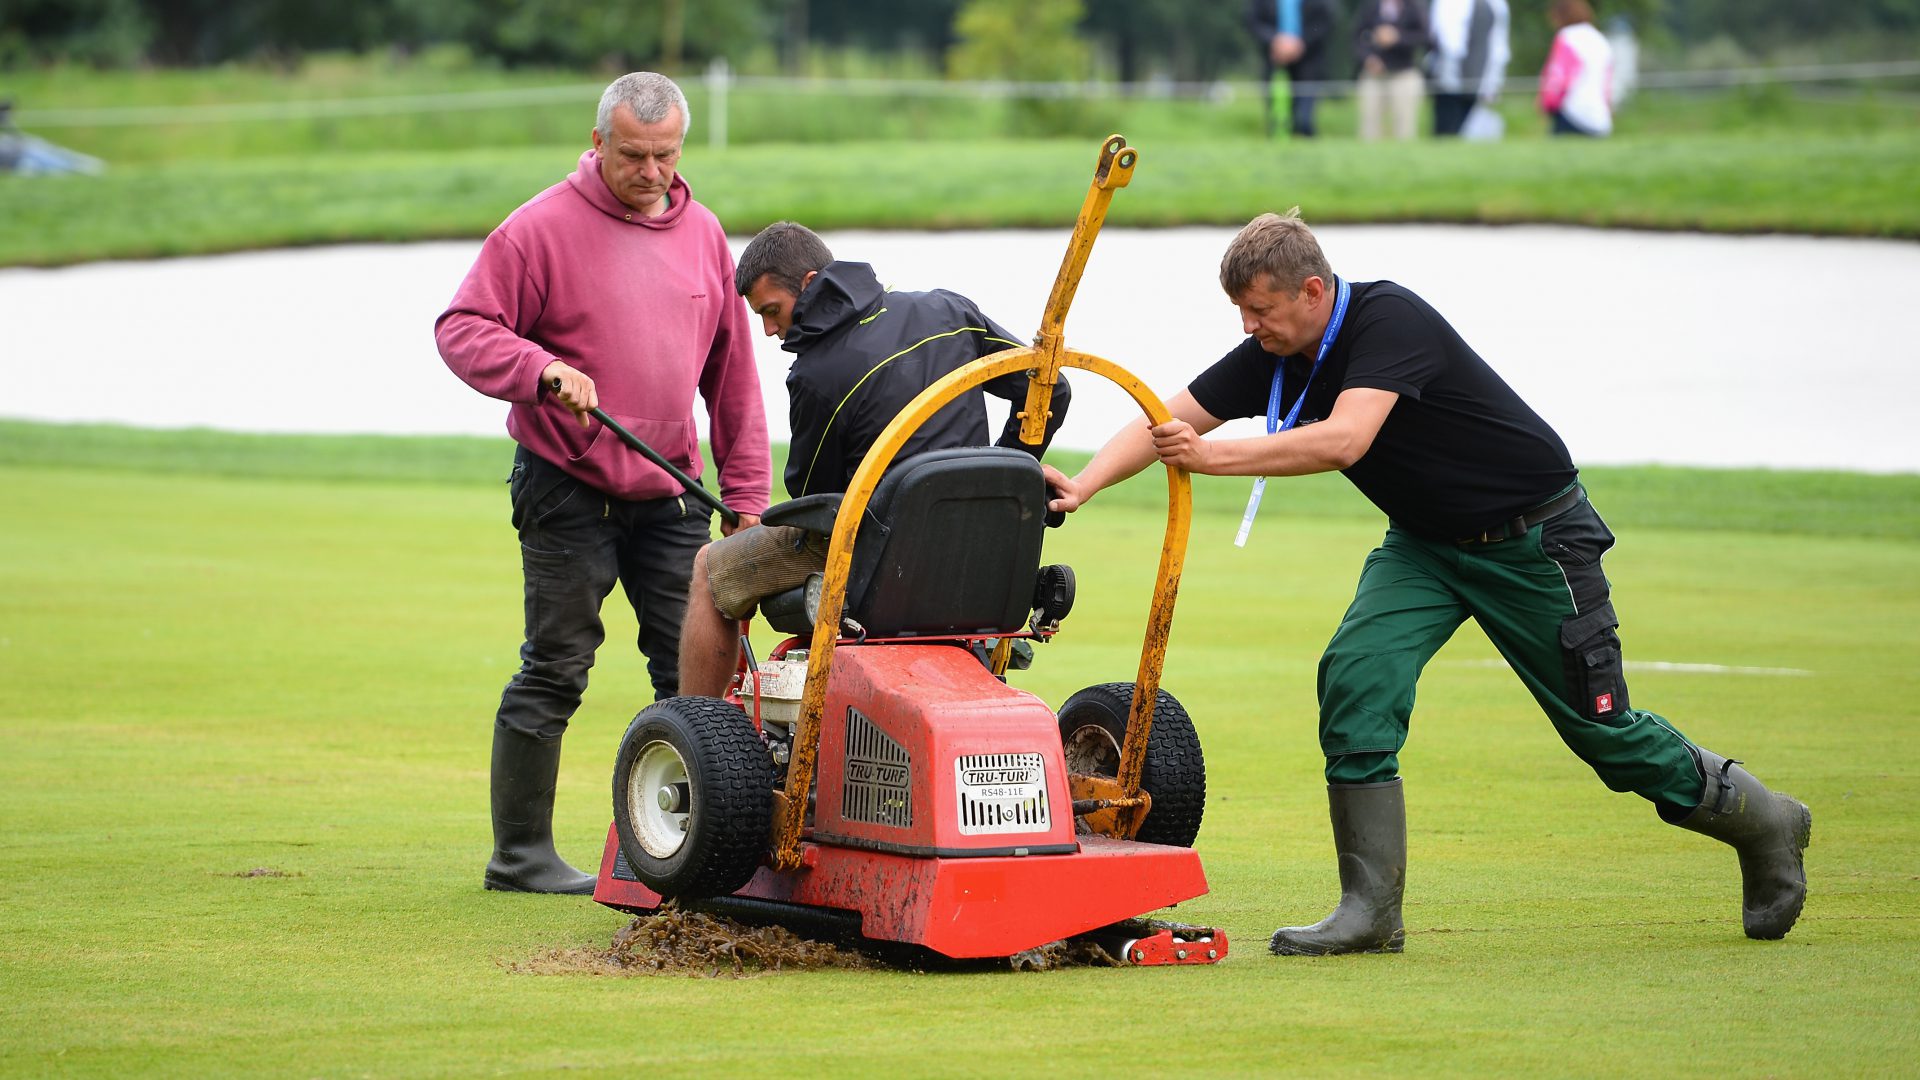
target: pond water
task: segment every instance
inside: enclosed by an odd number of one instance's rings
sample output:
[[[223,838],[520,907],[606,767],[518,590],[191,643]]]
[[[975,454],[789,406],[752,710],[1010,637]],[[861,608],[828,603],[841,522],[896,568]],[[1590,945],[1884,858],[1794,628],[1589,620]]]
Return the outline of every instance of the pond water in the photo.
[[[1920,362],[1911,313],[1920,305],[1920,244],[1865,240],[1612,232],[1553,227],[1331,226],[1318,230],[1334,269],[1357,280],[1392,278],[1426,297],[1564,437],[1578,462],[1920,471],[1920,426],[1912,422]],[[502,433],[505,406],[467,390],[439,362],[430,329],[478,250],[477,242],[347,246],[44,270],[1,269],[0,416],[275,432]],[[1232,229],[1106,230],[1094,252],[1066,328],[1068,344],[1125,365],[1167,396],[1241,339],[1236,313],[1216,285],[1217,264]],[[1068,236],[1065,229],[943,233],[847,232],[824,234],[838,257],[873,263],[883,281],[902,289],[945,287],[971,295],[993,318],[1022,336],[1034,331]],[[1132,402],[1103,379],[1079,373],[1073,411],[1057,445],[1090,450],[1138,413]],[[775,439],[786,437],[785,354],[765,338],[756,345]],[[1256,420],[1229,429],[1254,434]]]

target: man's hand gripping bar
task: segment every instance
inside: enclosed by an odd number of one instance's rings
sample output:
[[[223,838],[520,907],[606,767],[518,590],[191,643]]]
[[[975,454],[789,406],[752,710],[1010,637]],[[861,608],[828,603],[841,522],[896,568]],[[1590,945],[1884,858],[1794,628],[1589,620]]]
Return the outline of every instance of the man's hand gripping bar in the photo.
[[[731,509],[716,495],[709,491],[599,408],[595,407],[588,410],[588,414],[614,432],[620,439],[667,473],[686,489],[686,493],[714,509],[728,526],[738,526],[739,514]],[[561,388],[561,380],[556,376],[549,385],[556,391]]]

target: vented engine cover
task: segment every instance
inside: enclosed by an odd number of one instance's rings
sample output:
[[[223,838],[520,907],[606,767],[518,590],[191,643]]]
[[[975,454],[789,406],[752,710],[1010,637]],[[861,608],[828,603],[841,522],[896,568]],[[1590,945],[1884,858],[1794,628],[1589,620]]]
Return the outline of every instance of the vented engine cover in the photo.
[[[1055,713],[1036,696],[1001,683],[966,649],[946,644],[908,645],[836,648],[822,722],[814,835],[815,841],[910,854],[944,856],[1038,854],[1076,851],[1071,806]]]

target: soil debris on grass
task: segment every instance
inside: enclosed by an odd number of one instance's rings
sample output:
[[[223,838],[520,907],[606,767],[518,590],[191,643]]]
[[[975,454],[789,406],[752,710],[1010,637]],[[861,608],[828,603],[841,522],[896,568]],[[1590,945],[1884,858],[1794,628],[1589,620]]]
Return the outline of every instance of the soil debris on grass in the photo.
[[[884,966],[857,950],[808,938],[780,926],[752,926],[732,919],[691,910],[669,903],[651,915],[640,916],[616,933],[609,948],[561,947],[545,950],[524,961],[508,964],[509,970],[519,974],[666,975],[743,978],[794,970],[871,969]]]
[[[840,936],[826,941],[780,926],[751,923],[679,906],[671,901],[652,914],[639,916],[615,933],[609,948],[551,946],[523,960],[502,962],[514,974],[623,976],[664,975],[716,978],[745,978],[792,971],[825,970],[886,970],[919,973],[982,971],[1040,972],[1082,967],[1124,967],[1126,962],[1093,939],[1058,940],[999,959],[955,960],[919,947]]]
[[[229,876],[240,878],[287,878],[304,876],[300,872],[282,870],[277,868],[261,866],[233,873]]]
[[[1124,962],[1098,943],[1084,940],[1064,940],[1053,942],[1015,954],[1007,959],[1011,969],[1016,972],[1047,971],[1064,968],[1097,966],[1118,967],[1125,966]]]

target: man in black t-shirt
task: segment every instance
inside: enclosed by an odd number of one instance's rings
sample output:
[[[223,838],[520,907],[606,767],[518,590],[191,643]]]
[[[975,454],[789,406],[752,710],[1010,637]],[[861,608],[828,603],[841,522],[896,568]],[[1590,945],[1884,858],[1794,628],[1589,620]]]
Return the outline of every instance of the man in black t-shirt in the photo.
[[[1099,491],[1156,462],[1214,475],[1289,476],[1340,470],[1390,518],[1386,537],[1365,561],[1356,595],[1319,665],[1320,731],[1342,893],[1337,909],[1316,925],[1278,929],[1270,945],[1277,954],[1401,951],[1406,832],[1397,754],[1405,743],[1420,670],[1463,622],[1473,617],[1533,695],[1567,745],[1613,790],[1635,792],[1652,802],[1662,819],[1733,845],[1743,872],[1743,925],[1752,938],[1782,938],[1796,920],[1806,896],[1802,853],[1811,835],[1806,805],[1768,790],[1736,763],[1693,745],[1661,716],[1629,705],[1615,617],[1600,559],[1615,539],[1588,501],[1564,443],[1423,299],[1393,282],[1350,283],[1334,277],[1312,233],[1295,213],[1258,217],[1236,236],[1222,261],[1221,280],[1250,337],[1170,400],[1171,423],[1128,425],[1073,479],[1046,467],[1056,510],[1074,511]],[[1266,415],[1270,434],[1236,441],[1203,437],[1227,419]]]

